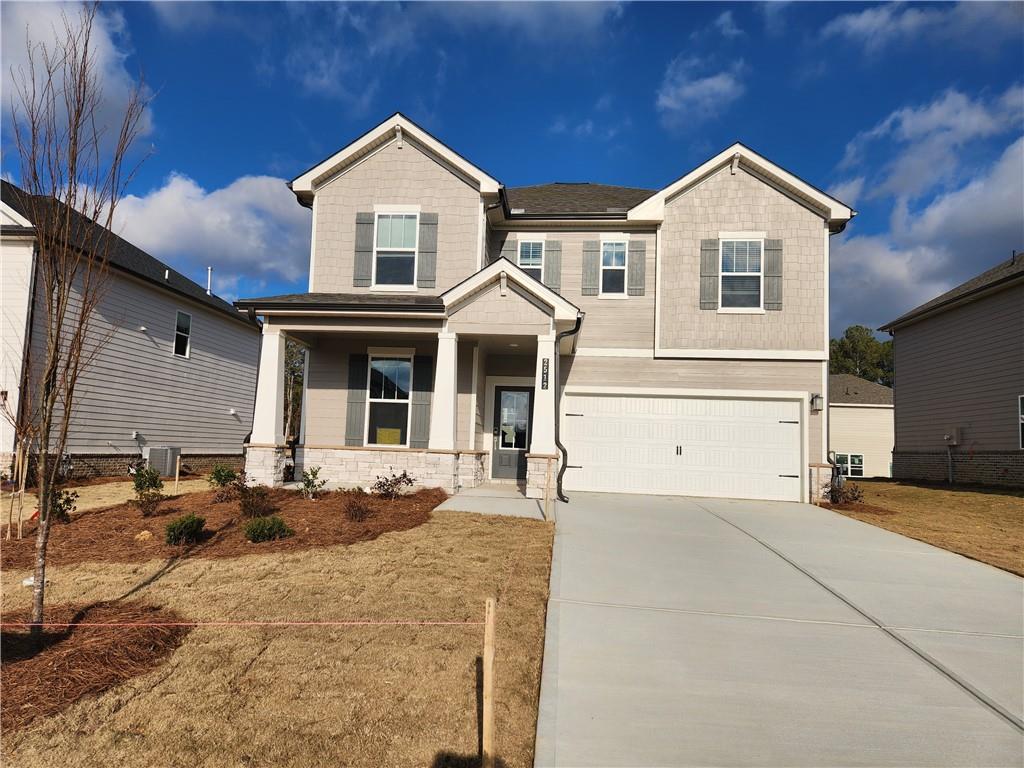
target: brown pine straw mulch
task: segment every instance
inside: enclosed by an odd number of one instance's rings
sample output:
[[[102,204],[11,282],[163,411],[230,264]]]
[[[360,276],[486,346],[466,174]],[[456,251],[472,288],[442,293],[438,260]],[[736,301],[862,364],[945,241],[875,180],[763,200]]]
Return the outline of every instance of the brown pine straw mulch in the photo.
[[[56,626],[44,628],[41,648],[38,652],[27,627],[8,626],[30,620],[31,610],[3,613],[0,635],[0,729],[6,732],[24,727],[37,718],[57,714],[86,696],[99,694],[155,668],[181,644],[191,628],[187,626],[151,626],[155,623],[183,622],[179,614],[133,602],[113,602],[84,607],[65,604],[47,607],[44,620],[55,624],[108,623],[142,624],[130,627]]]
[[[163,558],[220,558],[294,551],[373,540],[388,531],[404,531],[426,523],[433,509],[448,497],[441,489],[425,489],[391,500],[352,491],[325,492],[318,500],[306,500],[299,491],[271,488],[269,496],[273,513],[279,515],[296,533],[285,539],[254,544],[246,540],[243,533],[247,518],[242,517],[237,500],[215,503],[213,491],[187,494],[164,499],[155,515],[145,518],[132,502],[108,508],[81,512],[66,524],[53,523],[48,546],[48,565],[64,565],[88,561],[131,563]],[[173,546],[165,543],[165,526],[171,521],[190,512],[206,518],[207,538],[191,546]],[[31,569],[34,561],[35,522],[26,525],[24,539],[0,542],[0,569]],[[351,521],[344,511],[350,502],[357,499],[372,510],[364,521]]]

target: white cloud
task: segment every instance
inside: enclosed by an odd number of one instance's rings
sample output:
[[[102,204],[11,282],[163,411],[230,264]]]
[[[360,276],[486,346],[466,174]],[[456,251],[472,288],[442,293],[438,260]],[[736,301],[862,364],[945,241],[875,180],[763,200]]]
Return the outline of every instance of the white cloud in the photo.
[[[776,36],[780,35],[786,30],[786,25],[784,16],[786,11],[791,4],[790,0],[767,0],[766,2],[762,2],[757,5],[763,19],[765,30],[769,35]]]
[[[863,46],[867,52],[873,54],[893,45],[922,40],[933,43],[950,43],[963,47],[989,50],[1008,40],[1020,39],[1024,21],[1024,5],[1016,2],[962,2],[955,5],[925,6],[888,3],[870,7],[862,11],[840,15],[828,22],[822,29],[822,39],[843,38]]]
[[[213,265],[217,292],[231,290],[240,278],[297,280],[306,274],[309,256],[310,212],[298,204],[283,179],[266,176],[245,176],[220,189],[206,190],[186,175],[172,174],[162,186],[142,196],[128,195],[120,201],[115,212],[115,231],[142,249],[170,263],[199,282],[205,280],[205,267]]]
[[[423,12],[437,15],[449,23],[467,30],[501,30],[523,35],[531,42],[557,42],[591,41],[604,31],[608,23],[621,17],[623,13],[623,4],[616,2],[443,2],[419,4]]]
[[[862,175],[842,181],[836,184],[830,189],[829,194],[850,206],[855,207],[858,200],[863,190],[865,179]]]
[[[166,26],[177,31],[190,30],[207,27],[217,22],[219,18],[218,11],[221,5],[208,2],[183,2],[179,0],[160,0],[149,4],[160,22]]]
[[[44,44],[51,52],[64,36],[65,16],[73,29],[81,29],[82,7],[79,3],[5,2],[0,5],[0,18],[2,30],[2,53],[0,57],[3,73],[3,112],[5,123],[10,117],[11,97],[17,98],[12,87],[20,81],[21,73],[28,77],[28,56],[27,39],[36,44]],[[98,124],[110,133],[119,130],[129,97],[137,82],[127,69],[126,62],[130,49],[124,17],[119,10],[104,5],[98,10],[93,26],[90,46],[102,94],[102,100],[97,111]],[[140,136],[152,130],[152,112],[147,109],[139,125]]]
[[[727,70],[708,74],[705,61],[694,57],[679,55],[670,62],[657,93],[656,107],[665,125],[671,128],[678,128],[707,120],[718,115],[744,94],[745,86],[740,79],[744,66],[742,59]]]
[[[714,25],[723,36],[731,39],[743,35],[743,31],[736,23],[731,10],[727,10],[720,14],[714,21]]]

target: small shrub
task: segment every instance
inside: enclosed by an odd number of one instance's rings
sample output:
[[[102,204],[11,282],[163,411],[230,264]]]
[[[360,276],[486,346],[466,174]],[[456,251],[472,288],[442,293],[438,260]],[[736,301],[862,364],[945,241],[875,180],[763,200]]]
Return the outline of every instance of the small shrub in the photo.
[[[416,479],[403,470],[400,475],[394,473],[392,468],[391,475],[378,475],[376,481],[371,487],[372,492],[383,498],[393,500],[397,498],[401,495],[404,488],[414,485]]]
[[[365,500],[357,497],[348,500],[345,507],[345,514],[348,519],[353,522],[363,522],[372,514],[373,510]]]
[[[302,472],[302,493],[305,498],[312,500],[318,499],[320,493],[326,484],[326,480],[319,479],[320,467],[312,467]]]
[[[207,479],[208,483],[215,490],[214,503],[220,503],[228,501],[234,498],[235,494],[234,484],[237,479],[238,473],[229,467],[223,464],[216,464]]]
[[[134,488],[137,494],[143,491],[150,490],[162,490],[163,486],[163,482],[158,471],[154,468],[147,466],[142,466],[137,468],[134,474],[133,479]]]
[[[295,468],[294,464],[289,463],[284,465],[282,476],[283,482],[288,483],[295,481]]]
[[[50,495],[50,505],[49,514],[54,521],[68,524],[71,520],[70,514],[75,511],[76,507],[75,503],[80,496],[77,492],[60,489],[54,489]]]
[[[863,489],[855,483],[847,481],[840,485],[833,483],[829,491],[829,497],[831,502],[835,504],[844,504],[857,502],[861,502],[864,498]]]
[[[271,513],[271,506],[268,489],[264,486],[256,485],[248,485],[245,471],[239,472],[233,487],[238,498],[240,510],[244,517],[253,518],[263,517]]]
[[[190,513],[174,520],[167,524],[165,537],[166,543],[172,545],[196,543],[201,539],[205,524],[205,518]]]
[[[286,538],[293,535],[294,531],[286,525],[284,521],[277,515],[255,517],[247,523],[244,530],[245,537],[251,542],[255,543]]]
[[[137,492],[136,504],[141,511],[144,517],[152,516],[157,510],[164,497],[160,489],[145,489]]]

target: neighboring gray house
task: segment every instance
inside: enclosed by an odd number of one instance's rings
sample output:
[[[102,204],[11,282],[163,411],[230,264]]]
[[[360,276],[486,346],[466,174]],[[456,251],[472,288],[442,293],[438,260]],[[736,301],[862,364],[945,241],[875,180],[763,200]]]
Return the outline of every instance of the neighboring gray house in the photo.
[[[892,455],[894,441],[893,391],[890,387],[865,380],[850,374],[834,374],[829,376],[829,444],[841,472],[850,477],[891,477]]]
[[[257,408],[246,468],[262,483],[280,483],[286,454],[281,420],[285,337],[307,345],[308,376],[295,469],[319,465],[328,480],[365,484],[390,467],[409,470],[422,483],[453,491],[487,482],[519,483],[530,497],[541,497],[562,479],[564,489],[807,500],[826,478],[829,239],[855,215],[850,208],[741,144],[734,144],[660,190],[562,183],[510,189],[398,113],[290,182],[299,203],[313,210],[309,293],[238,300],[239,309],[264,319]]]
[[[895,448],[893,456],[893,476],[897,478],[1024,487],[1024,254],[1015,253],[1013,257],[880,328],[893,336],[895,357]]]
[[[109,277],[95,323],[96,337],[108,337],[79,380],[67,451],[72,457],[75,476],[124,473],[128,461],[163,446],[181,450],[183,467],[202,472],[218,461],[241,465],[244,441],[251,429],[260,339],[259,323],[238,314],[229,304],[123,239],[113,234],[109,255]],[[0,328],[0,393],[12,413],[20,413],[26,404],[21,395],[33,368],[45,355],[45,320],[35,289],[37,243],[26,192],[3,180],[0,228],[0,282],[2,286],[2,324]],[[15,438],[11,425],[2,418],[0,456],[4,471],[9,471]]]

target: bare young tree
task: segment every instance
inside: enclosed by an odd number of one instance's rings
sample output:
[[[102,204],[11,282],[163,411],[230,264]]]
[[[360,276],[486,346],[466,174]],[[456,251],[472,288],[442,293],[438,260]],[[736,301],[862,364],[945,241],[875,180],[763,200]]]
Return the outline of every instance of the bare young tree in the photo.
[[[304,346],[291,339],[286,339],[285,364],[284,434],[286,441],[290,441],[294,436],[293,432],[298,429],[301,422],[301,415],[303,392],[305,385],[304,376],[306,351]]]
[[[34,436],[37,454],[36,471],[39,504],[33,591],[32,634],[39,639],[43,623],[47,547],[55,502],[60,499],[60,459],[66,450],[70,425],[75,409],[75,389],[80,376],[110,335],[98,328],[97,311],[104,297],[114,211],[136,167],[130,169],[126,161],[147,106],[141,80],[129,95],[117,126],[104,124],[103,92],[92,44],[92,30],[98,14],[97,2],[82,6],[77,16],[62,15],[62,28],[55,30],[56,41],[51,44],[26,39],[28,57],[25,69],[10,73],[14,84],[11,108],[13,140],[20,163],[20,204],[36,230],[36,267],[32,333],[44,338],[34,338],[25,365],[24,407],[18,416],[23,432]]]

